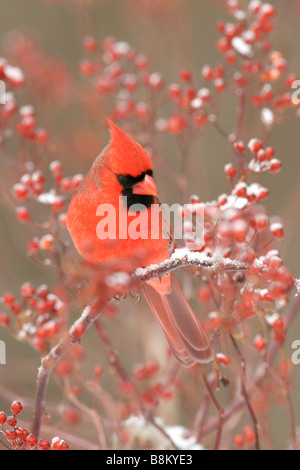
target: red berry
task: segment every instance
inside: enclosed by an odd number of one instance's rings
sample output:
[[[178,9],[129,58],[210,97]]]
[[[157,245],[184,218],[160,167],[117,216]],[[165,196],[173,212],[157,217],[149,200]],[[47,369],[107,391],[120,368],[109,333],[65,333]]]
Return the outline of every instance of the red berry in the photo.
[[[17,434],[15,429],[13,428],[11,429],[6,431],[5,434],[6,438],[9,442],[13,442],[17,437]]]
[[[46,299],[49,293],[49,291],[47,285],[43,284],[36,289],[36,292],[37,296],[41,298]]]
[[[233,165],[229,163],[230,164],[226,164],[224,168],[226,174],[229,179],[233,179],[236,173],[236,170]]]
[[[21,286],[21,294],[24,299],[29,299],[34,296],[35,292],[35,289],[28,281]]]
[[[7,424],[12,427],[15,427],[17,424],[17,418],[16,420],[15,416],[10,416],[8,417],[7,418]]]
[[[228,366],[230,363],[231,362],[229,358],[225,355],[221,353],[217,353],[219,354],[216,354],[216,358],[218,362],[225,366]]]
[[[235,188],[235,194],[239,197],[243,197],[243,198],[247,196],[247,185],[245,183],[241,182],[237,184]]]
[[[0,411],[0,425],[6,424],[5,423],[7,419],[6,414],[2,411]]]
[[[11,411],[13,412],[14,416],[15,416],[19,415],[22,411],[23,408],[21,403],[17,401],[14,401],[11,406]]]
[[[54,246],[54,240],[53,236],[49,234],[50,235],[45,235],[40,239],[39,244],[40,248],[43,250],[49,251],[47,250],[52,250]]]
[[[36,447],[37,443],[37,439],[31,434],[27,436],[26,441],[26,445],[29,450],[33,450]]]
[[[18,183],[13,186],[13,190],[14,196],[18,199],[26,199],[28,196],[28,190],[25,185],[22,184],[22,183]]]
[[[258,352],[261,352],[265,350],[267,345],[266,342],[261,335],[257,335],[254,340],[254,345]]]
[[[95,72],[95,66],[93,61],[86,59],[84,59],[80,61],[79,66],[79,70],[82,76],[87,77],[91,77]]]
[[[69,446],[65,441],[62,441],[60,442],[60,446],[59,450],[69,450]]]
[[[13,314],[17,315],[22,311],[22,307],[20,303],[19,302],[15,302],[11,307],[11,310]]]
[[[147,83],[149,86],[156,90],[158,90],[162,89],[164,83],[162,78],[160,74],[158,73],[153,73],[148,76]]]
[[[68,423],[73,425],[77,425],[80,421],[81,420],[81,416],[80,412],[76,409],[72,408],[68,408],[63,411],[63,419]]]
[[[214,76],[213,70],[211,66],[205,65],[202,69],[202,75],[205,80],[209,80],[213,78]]]
[[[245,149],[245,145],[244,142],[240,141],[234,143],[234,147],[237,152],[241,154],[244,153]]]
[[[211,293],[210,289],[206,286],[203,286],[199,288],[197,292],[197,297],[198,297],[200,301],[204,302],[208,302],[209,301],[211,297]]]
[[[270,172],[272,173],[276,173],[280,171],[282,167],[282,162],[281,164],[280,160],[273,158],[270,162]]]
[[[263,145],[261,141],[257,139],[251,139],[248,144],[248,146],[251,152],[256,153],[263,148]]]
[[[147,68],[149,63],[147,57],[142,54],[138,55],[137,55],[135,59],[135,63],[136,67],[140,70]]]
[[[181,69],[180,75],[181,79],[186,82],[190,82],[192,78],[192,76],[191,71],[187,69],[183,69],[182,71]]]
[[[25,207],[19,207],[17,208],[16,209],[16,215],[18,220],[25,223],[30,221],[30,215],[28,209]]]
[[[61,360],[56,367],[56,371],[58,375],[65,376],[70,375],[72,371],[72,367],[70,361],[66,360]]]
[[[86,331],[84,325],[79,323],[80,324],[75,325],[72,329],[72,336],[77,339],[80,339],[85,332]]]
[[[59,223],[60,223],[62,227],[66,227],[66,225],[67,215],[65,213],[61,213],[59,216]]]
[[[57,161],[53,161],[51,162],[49,167],[51,172],[55,175],[55,174],[63,172],[62,171],[62,166],[61,162]]]
[[[216,79],[214,83],[216,90],[216,91],[220,93],[224,91],[226,87],[225,81],[221,78],[217,78],[219,79]]]
[[[255,440],[255,434],[251,426],[244,426],[243,431],[244,437],[247,442],[249,445],[253,445],[253,444]]]
[[[36,129],[35,134],[35,139],[38,143],[43,144],[43,145],[47,143],[49,139],[49,133],[44,129],[43,129],[39,128],[41,129]]]
[[[60,196],[55,196],[54,200],[51,206],[54,212],[58,212],[62,210],[64,206],[64,201],[62,197]]]
[[[83,175],[79,174],[75,175],[72,179],[72,183],[74,187],[75,190],[79,185],[80,185],[84,178]]]
[[[275,332],[280,333],[284,331],[285,327],[284,322],[281,318],[277,318],[272,325]]]
[[[0,313],[0,325],[4,326],[5,327],[9,326],[10,322],[10,320],[7,314],[3,313]]]
[[[170,85],[168,89],[168,94],[170,98],[175,99],[179,98],[181,94],[181,89],[179,85],[174,83]]]
[[[279,239],[283,238],[284,234],[284,228],[282,224],[280,223],[272,223],[270,227],[270,230],[275,237]]]
[[[39,249],[39,239],[35,237],[35,238],[31,240],[28,244],[28,250],[34,252],[38,251]]]
[[[2,298],[3,299],[1,299],[4,304],[9,307],[10,307],[14,304],[15,300],[15,296],[14,298],[13,294],[9,293],[5,293]]]
[[[103,372],[103,368],[99,365],[96,365],[94,368],[94,374],[96,377],[100,377],[101,376]]]
[[[95,38],[89,35],[83,39],[83,43],[84,49],[88,52],[93,52],[97,51],[98,47],[97,40],[96,42]]]
[[[72,189],[73,184],[72,183],[72,178],[68,177],[64,177],[60,182],[61,189],[64,191],[70,191],[68,190]]]
[[[49,450],[51,446],[48,440],[42,439],[44,440],[40,440],[39,445],[39,449],[44,450]]]
[[[234,438],[234,443],[236,447],[241,448],[243,447],[244,443],[244,438],[243,436],[238,434]]]
[[[266,158],[269,160],[270,160],[274,157],[275,153],[274,149],[271,147],[269,147],[265,149]]]

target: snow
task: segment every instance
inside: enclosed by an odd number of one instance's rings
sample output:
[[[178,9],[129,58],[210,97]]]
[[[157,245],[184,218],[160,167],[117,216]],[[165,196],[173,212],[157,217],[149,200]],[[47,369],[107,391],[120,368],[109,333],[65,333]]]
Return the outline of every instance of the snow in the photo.
[[[122,55],[126,55],[130,50],[130,46],[127,42],[123,41],[118,41],[114,46],[114,51],[118,54]]]
[[[271,224],[270,229],[272,231],[283,230],[283,228],[284,228],[282,223],[278,222],[275,222]]]
[[[22,106],[19,110],[21,116],[31,115],[34,114],[34,109],[32,105],[26,105]]]
[[[297,290],[297,295],[296,293],[297,297],[300,293],[300,279],[295,279],[294,282],[295,286]]]
[[[82,324],[84,321],[89,315],[91,310],[90,306],[87,306],[83,311],[80,317],[75,321],[70,330],[70,334],[72,335],[72,333],[76,330],[77,326]]]
[[[198,109],[202,107],[203,105],[203,101],[199,98],[194,98],[191,102],[191,107],[194,109]]]
[[[125,421],[125,425],[130,431],[133,437],[144,442],[150,441],[153,445],[166,447],[171,444],[168,441],[157,428],[147,421],[141,416],[132,416]],[[188,432],[183,426],[164,426],[162,420],[156,418],[155,421],[170,437],[176,446],[181,450],[204,450],[203,446],[195,441],[195,437],[191,436],[187,436]]]
[[[274,323],[279,317],[280,316],[276,313],[275,313],[271,315],[265,315],[265,318],[267,322],[271,327]]]
[[[241,37],[237,36],[232,39],[232,45],[237,52],[244,56],[251,57],[253,54],[251,45],[247,44]]]
[[[12,82],[23,83],[24,81],[24,76],[22,72],[18,67],[14,67],[9,65],[6,65],[5,68],[5,74],[8,79],[14,81]]]
[[[223,258],[218,256],[210,257],[206,256],[202,253],[190,251],[188,248],[180,248],[175,250],[171,257],[163,262],[159,265],[152,265],[145,268],[139,268],[135,271],[136,277],[144,277],[153,273],[157,270],[160,270],[162,274],[165,268],[174,268],[178,267],[182,265],[195,265],[207,269],[217,270],[223,267],[227,267],[238,270],[246,267],[243,263],[229,258]]]
[[[128,273],[121,272],[117,272],[112,274],[106,278],[106,283],[108,286],[109,287],[114,287],[122,285],[126,286],[127,285],[130,283],[130,277]]]
[[[266,127],[272,126],[274,122],[274,113],[268,108],[263,108],[261,112],[261,119],[263,123]]]
[[[240,210],[244,209],[248,204],[248,200],[247,198],[239,197],[233,195],[229,195],[227,198],[227,203],[221,206],[221,210],[225,210],[229,208],[234,208]]]
[[[44,204],[48,204],[52,205],[53,203],[57,201],[58,197],[53,190],[52,190],[47,193],[43,193],[39,195],[37,199],[40,203]]]

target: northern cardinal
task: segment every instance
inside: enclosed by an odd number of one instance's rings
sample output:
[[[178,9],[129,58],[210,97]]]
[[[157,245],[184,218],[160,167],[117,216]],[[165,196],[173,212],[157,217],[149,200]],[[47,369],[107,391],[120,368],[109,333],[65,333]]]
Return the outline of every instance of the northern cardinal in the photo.
[[[137,216],[129,211],[133,204],[142,204],[149,217],[147,231],[151,233],[151,206],[160,204],[157,195],[157,189],[153,176],[153,166],[148,153],[137,143],[113,123],[109,121],[111,139],[109,144],[95,160],[89,172],[73,195],[67,214],[67,226],[75,246],[80,254],[88,261],[101,264],[121,259],[131,261],[133,269],[160,263],[170,257],[170,231],[164,223],[158,236],[154,240],[148,235],[134,240],[129,237],[119,236],[119,226],[124,220],[131,221]],[[178,361],[186,368],[198,363],[206,363],[212,360],[212,352],[209,340],[201,325],[182,292],[175,278],[171,273],[161,278],[149,281],[141,287],[151,309],[161,326],[172,350]],[[98,238],[97,230],[99,207],[106,207],[107,203],[116,209],[116,236],[111,239]]]

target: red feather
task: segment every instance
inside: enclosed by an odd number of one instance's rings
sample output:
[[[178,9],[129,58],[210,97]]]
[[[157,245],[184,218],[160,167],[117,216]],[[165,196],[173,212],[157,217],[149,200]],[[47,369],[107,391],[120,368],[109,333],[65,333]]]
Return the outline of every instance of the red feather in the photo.
[[[109,144],[95,160],[89,172],[74,194],[67,213],[67,226],[76,248],[83,257],[94,264],[123,259],[131,261],[133,269],[140,267],[142,262],[143,267],[160,263],[169,257],[170,240],[165,231],[165,224],[160,225],[158,239],[151,239],[151,217],[148,218],[147,237],[133,240],[129,237],[122,239],[118,236],[120,224],[124,223],[124,216],[128,227],[135,217],[123,206],[119,214],[119,203],[123,188],[116,175],[128,175],[135,178],[145,173],[149,174],[153,168],[151,160],[147,152],[113,123],[109,120],[111,140]],[[160,280],[156,279],[147,283],[142,288],[150,308],[159,322],[176,357],[183,366],[188,367],[196,363],[202,363],[209,362],[212,358],[211,347],[207,336],[196,316],[184,296],[173,275],[167,275]],[[97,208],[103,204],[111,204],[116,210],[116,240],[98,238],[96,228],[99,221],[97,214]],[[159,200],[153,196],[153,204],[159,205]],[[138,188],[142,185],[146,188],[146,182],[141,181]],[[153,182],[152,187],[156,187],[151,176],[147,178]],[[146,209],[149,216],[152,205]]]

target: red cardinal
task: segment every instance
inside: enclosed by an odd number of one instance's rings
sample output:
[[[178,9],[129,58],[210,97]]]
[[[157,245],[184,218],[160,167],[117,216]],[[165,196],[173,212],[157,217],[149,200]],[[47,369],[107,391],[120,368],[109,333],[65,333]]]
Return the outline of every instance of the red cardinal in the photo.
[[[120,259],[131,261],[133,269],[160,263],[170,257],[170,236],[165,231],[171,232],[164,222],[158,231],[159,237],[151,238],[151,226],[158,221],[151,220],[151,209],[155,205],[159,207],[156,184],[153,178],[153,168],[151,160],[147,152],[113,123],[109,120],[111,139],[110,143],[95,160],[89,172],[74,194],[67,213],[67,226],[73,241],[80,254],[90,262],[99,264]],[[154,279],[143,285],[143,292],[152,311],[161,325],[171,348],[178,361],[186,368],[198,363],[206,363],[212,360],[212,353],[210,343],[206,334],[183,294],[175,278],[171,273],[160,279]],[[111,226],[112,239],[100,237],[97,229],[99,221],[99,208],[107,208],[109,203],[115,211],[117,224]],[[134,240],[128,236],[128,226],[138,215],[130,209],[134,204],[142,204],[145,212],[148,223],[141,228],[141,236]],[[124,234],[124,221],[127,225]]]

